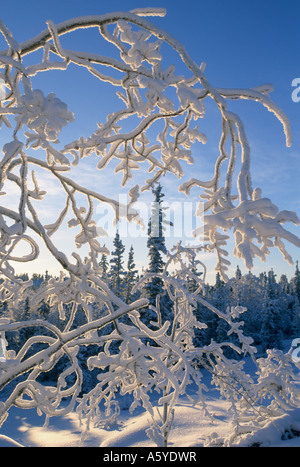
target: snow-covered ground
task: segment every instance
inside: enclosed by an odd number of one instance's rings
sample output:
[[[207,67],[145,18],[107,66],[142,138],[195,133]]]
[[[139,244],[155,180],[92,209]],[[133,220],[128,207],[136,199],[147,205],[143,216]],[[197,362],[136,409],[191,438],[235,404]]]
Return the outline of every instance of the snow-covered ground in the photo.
[[[0,447],[10,446],[39,447],[75,447],[79,446],[88,447],[153,447],[145,431],[148,427],[148,414],[139,409],[131,415],[128,410],[122,410],[118,419],[118,424],[108,429],[94,427],[81,445],[81,429],[79,419],[76,412],[60,417],[50,418],[48,426],[44,426],[45,416],[39,416],[36,410],[22,410],[14,407],[0,430]],[[230,430],[229,403],[218,398],[217,391],[212,389],[209,393],[207,400],[207,407],[214,420],[205,416],[201,408],[192,406],[188,398],[182,398],[180,403],[176,408],[175,417],[172,431],[169,440],[169,447],[200,447],[205,445],[209,439],[214,441],[217,446],[218,441],[228,437]],[[269,423],[257,433],[245,435],[243,445],[260,444],[267,447],[300,447],[300,437],[289,438],[291,434],[291,429],[300,432],[300,409],[296,409],[278,419],[274,422]]]
[[[41,447],[73,447],[80,446],[81,433],[80,424],[76,413],[72,413],[63,417],[55,417],[50,420],[48,427],[43,427],[44,417],[38,416],[36,410],[21,410],[14,408],[2,428],[0,436],[0,447],[10,446]],[[202,410],[191,406],[187,402],[177,406],[173,430],[169,440],[170,447],[200,447],[204,445],[208,437],[215,438],[225,438],[228,432],[230,422],[228,418],[228,406],[226,402],[211,398],[208,404],[214,414],[215,421],[214,423],[204,416]],[[148,425],[148,417],[146,413],[130,416],[127,411],[122,411],[118,426],[106,430],[99,428],[91,430],[90,434],[83,444],[84,447],[98,446],[103,447],[153,447],[144,431]],[[288,424],[287,415],[275,423],[271,423],[253,438],[253,442],[262,442],[263,446],[276,447],[300,447],[300,437],[282,440],[282,433]],[[300,411],[289,418],[297,418],[300,426]]]
[[[10,411],[7,419],[0,430],[0,447],[99,447],[107,448],[114,447],[155,447],[146,434],[146,430],[149,426],[149,415],[140,407],[130,414],[128,408],[130,404],[126,398],[120,403],[121,411],[116,424],[108,429],[102,428],[92,428],[84,441],[82,441],[82,428],[78,415],[75,411],[64,416],[51,418],[45,427],[45,415],[38,415],[37,410],[33,409],[26,410],[13,407]],[[222,445],[223,440],[228,438],[231,432],[230,403],[219,398],[219,392],[211,383],[211,376],[204,368],[202,371],[203,381],[208,389],[206,400],[207,411],[211,417],[206,416],[203,410],[198,406],[193,406],[188,397],[181,397],[180,402],[176,407],[173,428],[169,437],[169,447],[185,447],[185,448]],[[246,433],[233,442],[232,445],[244,446],[259,445],[265,447],[300,447],[300,408],[290,411],[277,419],[266,422],[264,427],[258,431],[251,433]],[[256,369],[250,357],[245,357],[245,368],[250,375],[255,375]],[[286,340],[284,345],[286,352],[290,347],[290,340]],[[195,396],[194,389],[190,386],[190,395]],[[259,353],[258,357],[264,355]]]

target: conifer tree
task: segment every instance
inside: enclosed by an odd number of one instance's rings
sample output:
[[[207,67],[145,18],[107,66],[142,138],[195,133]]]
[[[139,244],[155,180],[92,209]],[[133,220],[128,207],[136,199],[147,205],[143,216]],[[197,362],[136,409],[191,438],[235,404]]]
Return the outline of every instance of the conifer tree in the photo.
[[[235,275],[236,280],[240,280],[242,278],[242,274],[240,269],[238,265],[237,266],[237,267]]]
[[[263,316],[261,332],[261,344],[264,351],[271,348],[281,349],[282,343],[282,319],[281,321],[280,311],[276,305],[278,303],[270,301],[263,312]]]
[[[221,277],[219,272],[218,271],[216,275],[215,290],[216,290],[220,288],[224,285],[224,281],[221,280]]]
[[[154,196],[151,213],[151,217],[148,224],[148,239],[147,243],[149,262],[147,272],[153,274],[161,274],[164,269],[165,263],[163,255],[167,253],[164,234],[164,224],[168,223],[165,219],[164,209],[163,204],[162,206],[164,195],[161,184],[159,184],[151,190]],[[165,291],[163,285],[163,280],[159,277],[155,276],[149,279],[144,288],[144,295],[149,299],[150,307],[142,318],[143,321],[148,323],[152,320],[157,321],[158,317],[151,309],[151,305],[156,306],[159,297],[159,319],[163,322],[170,318],[170,314],[172,311],[172,304],[168,295]]]
[[[102,254],[101,259],[99,263],[99,264],[101,268],[101,273],[102,271],[101,277],[103,280],[107,280],[108,270],[108,266],[107,256],[106,254]]]
[[[165,238],[163,234],[164,229],[163,224],[164,217],[162,203],[163,196],[161,183],[156,186],[158,187],[153,188],[152,192],[154,196],[154,201],[152,206],[151,217],[148,224],[148,239],[147,243],[149,260],[148,273],[162,273],[165,263],[162,255],[166,253]],[[155,304],[157,295],[162,295],[163,291],[163,285],[162,281],[159,277],[155,277],[146,285],[145,289],[146,295],[152,305]]]
[[[190,269],[194,276],[199,277],[202,275],[202,272],[197,271],[197,266],[196,261],[194,255],[191,260]],[[189,278],[188,281],[188,290],[192,293],[193,293],[197,290],[198,286],[198,284],[195,278]]]
[[[296,261],[296,267],[295,274],[292,280],[293,293],[297,296],[297,297],[300,302],[300,276],[299,263],[300,262]]]
[[[281,291],[286,294],[289,294],[290,292],[290,286],[286,274],[282,274],[279,282],[281,287]]]
[[[31,313],[30,300],[28,295],[27,295],[24,300],[22,300],[19,304],[17,312],[17,316],[15,316],[16,321],[18,320],[29,321],[31,317]],[[29,328],[24,327],[20,329],[18,333],[18,337],[19,345],[23,345],[30,337],[32,337],[34,330]]]
[[[131,247],[128,256],[127,270],[125,280],[126,290],[126,294],[125,299],[126,303],[129,303],[132,297],[131,298],[131,293],[134,286],[136,282],[138,273],[136,266],[134,262],[134,250],[132,245]]]
[[[293,306],[293,316],[291,326],[292,333],[296,336],[298,336],[300,332],[300,303],[298,298],[296,294],[295,296],[295,300]]]
[[[115,248],[111,253],[112,258],[110,260],[110,269],[109,274],[110,286],[113,291],[117,296],[122,297],[124,296],[124,275],[125,273],[123,265],[123,255],[125,250],[125,246],[123,244],[118,232],[118,230],[114,239],[113,244]]]

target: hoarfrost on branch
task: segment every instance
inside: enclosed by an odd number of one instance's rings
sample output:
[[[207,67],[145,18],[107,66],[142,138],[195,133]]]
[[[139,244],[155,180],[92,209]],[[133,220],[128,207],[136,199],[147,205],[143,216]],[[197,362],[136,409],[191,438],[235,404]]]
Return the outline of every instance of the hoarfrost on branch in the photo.
[[[193,144],[206,144],[208,136],[201,131],[201,121],[205,116],[206,102],[210,100],[216,105],[221,117],[221,130],[213,177],[208,180],[193,178],[181,184],[178,189],[188,195],[193,187],[199,189],[200,201],[205,200],[205,250],[217,252],[217,269],[226,280],[228,231],[233,230],[235,242],[234,254],[250,269],[256,256],[263,260],[273,246],[277,247],[288,262],[293,261],[285,249],[284,240],[300,247],[300,240],[282,226],[287,222],[299,223],[295,213],[279,210],[270,200],[263,197],[261,189],[252,185],[250,166],[250,148],[242,121],[230,108],[230,101],[247,99],[258,102],[275,115],[282,124],[288,147],[292,144],[288,119],[269,97],[272,88],[268,85],[247,89],[218,89],[209,83],[204,73],[205,63],[198,67],[178,41],[144,17],[165,15],[164,9],[147,8],[126,12],[76,18],[58,24],[48,21],[47,28],[35,37],[19,45],[6,25],[0,22],[0,29],[8,47],[0,52],[0,77],[1,81],[0,126],[6,126],[11,136],[2,149],[0,165],[0,243],[1,301],[9,300],[17,304],[32,284],[17,278],[13,265],[14,261],[29,262],[40,258],[37,235],[63,269],[59,278],[50,278],[30,300],[31,310],[36,309],[44,302],[57,307],[64,326],[59,328],[41,319],[9,323],[3,318],[0,323],[0,333],[31,327],[46,331],[44,335],[31,337],[17,353],[7,349],[7,363],[0,376],[0,389],[21,375],[28,375],[13,388],[5,403],[0,406],[1,420],[4,421],[12,404],[24,408],[35,407],[48,416],[61,414],[73,408],[82,386],[82,373],[77,356],[80,346],[95,344],[104,349],[88,361],[89,368],[109,369],[99,375],[99,384],[80,399],[79,410],[88,423],[99,415],[99,403],[104,400],[108,418],[113,419],[118,413],[116,391],[134,394],[133,408],[141,403],[152,416],[148,435],[159,445],[166,445],[178,398],[192,381],[197,382],[201,403],[204,389],[197,364],[210,368],[226,397],[232,397],[233,407],[241,394],[236,390],[237,380],[246,385],[246,376],[242,376],[242,363],[229,362],[222,350],[228,345],[237,352],[253,352],[250,339],[244,336],[239,324],[232,320],[244,311],[238,307],[222,313],[188,290],[186,284],[192,273],[183,258],[190,262],[193,254],[180,245],[171,253],[164,273],[160,275],[173,304],[174,316],[172,322],[161,323],[158,298],[155,309],[158,319],[150,328],[139,318],[148,305],[147,299],[141,298],[128,305],[111,291],[101,277],[98,255],[109,251],[99,243],[94,215],[95,203],[104,203],[113,207],[117,222],[122,214],[131,222],[142,222],[134,206],[140,191],[148,190],[168,172],[180,179],[184,176],[183,162],[194,164]],[[86,137],[81,136],[61,147],[58,139],[62,129],[76,118],[67,105],[52,93],[45,95],[43,91],[34,87],[34,78],[40,73],[68,69],[72,65],[82,67],[102,84],[113,86],[120,101],[120,110],[112,112]],[[149,174],[141,188],[137,185],[129,189],[129,206],[120,206],[118,201],[79,184],[72,177],[72,168],[91,155],[98,156],[98,171],[104,170],[114,160],[118,162],[114,172],[122,174],[122,186],[126,186],[143,164],[147,164]],[[198,300],[227,322],[240,345],[211,343],[207,348],[194,349],[191,337],[194,329],[207,326],[194,318],[193,311]],[[101,40],[116,48],[113,57],[66,49],[63,45],[63,36],[77,30],[90,28],[98,29],[100,53]],[[66,203],[52,223],[43,224],[38,208],[49,194],[38,176],[42,169],[61,185]],[[54,235],[66,220],[70,228],[79,227],[80,231],[74,238],[75,248],[88,247],[88,254],[83,258],[76,251],[69,257],[54,244]],[[44,385],[37,381],[40,374],[49,371],[65,355],[70,365],[60,374],[56,387]],[[166,44],[174,50],[186,69],[186,76],[177,73],[174,65],[166,63],[162,50]],[[162,394],[158,404],[163,408],[158,417],[150,402],[149,393],[153,386]],[[18,193],[18,204],[14,207],[6,205],[6,195],[13,186]],[[79,306],[86,314],[86,323],[76,328],[72,327]],[[45,343],[45,349],[25,358],[36,342]],[[40,60],[26,65],[26,57],[38,51],[42,52]],[[106,312],[98,319],[93,319],[92,309],[95,303]],[[21,257],[17,251],[25,244],[29,245],[29,252]],[[113,334],[102,332],[111,322],[114,326]],[[66,380],[71,373],[75,375],[74,383],[68,387]],[[119,347],[118,353],[111,353],[111,346],[117,340]],[[130,326],[118,321],[124,315],[128,316]],[[226,378],[231,380],[232,392],[224,387]],[[169,263],[177,263],[178,269],[168,271]],[[66,305],[72,310],[66,318]],[[237,178],[237,186],[233,186],[234,174]],[[60,405],[67,398],[70,405]],[[153,346],[144,344],[147,340],[153,342]]]

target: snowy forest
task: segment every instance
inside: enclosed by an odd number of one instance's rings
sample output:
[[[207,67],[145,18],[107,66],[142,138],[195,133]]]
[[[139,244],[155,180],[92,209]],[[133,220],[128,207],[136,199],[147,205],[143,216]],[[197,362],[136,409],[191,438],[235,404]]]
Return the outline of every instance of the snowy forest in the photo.
[[[247,308],[243,314],[244,330],[245,334],[253,338],[254,344],[262,354],[273,348],[282,350],[284,341],[300,336],[300,273],[298,261],[296,263],[294,276],[289,280],[285,274],[278,277],[273,269],[255,276],[251,271],[243,276],[238,265],[234,276],[225,282],[217,272],[215,284],[203,283],[199,291],[197,281],[204,274],[197,269],[197,261],[193,258],[191,264],[191,271],[195,277],[191,276],[187,282],[187,287],[190,293],[196,293],[223,313],[228,309],[237,305]],[[99,277],[113,292],[127,304],[142,297],[147,297],[150,305],[154,306],[158,295],[160,300],[160,318],[162,322],[171,321],[174,311],[172,301],[169,299],[162,280],[158,277],[149,278],[142,288],[137,287],[143,280],[145,274],[162,274],[166,265],[167,255],[164,234],[164,215],[162,207],[158,209],[158,237],[151,236],[151,219],[148,226],[148,238],[147,245],[149,262],[144,271],[140,271],[136,268],[134,247],[131,246],[126,257],[124,245],[118,231],[113,242],[114,248],[109,255],[102,254],[99,262],[100,270]],[[57,277],[50,277],[47,271],[43,274],[34,274],[29,278],[27,273],[20,275],[19,279],[32,282],[25,296],[15,309],[8,301],[1,302],[1,316],[15,322],[31,319],[43,319],[59,327],[60,319],[58,307],[44,302],[32,313],[30,309],[31,300],[40,288],[52,281],[58,281]],[[199,301],[194,309],[194,314],[198,321],[206,323],[207,329],[199,331],[195,330],[193,340],[196,347],[208,345],[210,341],[223,342],[229,330],[228,324]],[[22,330],[7,335],[11,348],[16,350],[30,337],[40,330]],[[156,312],[147,307],[142,316],[142,321],[149,325],[152,320],[157,320]],[[159,184],[153,191],[155,206],[162,206],[163,192]],[[92,305],[92,319],[100,318],[105,311],[95,301]],[[76,327],[85,322],[84,310],[76,315],[72,327]],[[84,349],[83,360],[87,358],[88,352]],[[68,314],[68,306],[64,305],[64,314]],[[125,317],[119,320],[131,324]],[[85,378],[89,381],[88,370]]]
[[[211,386],[216,401],[224,401],[228,420],[225,431],[219,436],[213,428],[200,439],[191,437],[188,446],[260,446],[272,440],[300,442],[299,346],[300,330],[300,263],[288,253],[288,243],[300,248],[300,239],[285,226],[290,223],[298,225],[300,220],[295,212],[277,207],[252,180],[251,147],[242,119],[230,106],[235,101],[249,101],[264,108],[282,127],[283,142],[290,148],[292,141],[289,119],[270,97],[272,86],[264,84],[247,89],[229,89],[212,86],[205,74],[206,63],[196,64],[181,43],[148,19],[166,15],[164,8],[146,8],[131,11],[73,18],[57,24],[49,20],[40,34],[21,43],[17,42],[12,31],[0,20],[0,31],[5,48],[0,51],[0,124],[5,138],[0,163],[0,440],[17,444],[17,440],[9,440],[9,421],[14,411],[36,411],[50,425],[53,417],[76,416],[80,422],[80,444],[88,443],[90,434],[104,430],[103,446],[112,430],[122,431],[125,410],[129,420],[136,412],[147,420],[144,431],[151,446],[169,447],[178,422],[177,415],[198,409],[197,428],[207,416],[212,424],[219,419],[215,409],[211,409]],[[77,134],[67,141],[60,142],[60,133],[76,119],[71,102],[65,103],[52,92],[48,93],[39,88],[39,76],[48,73],[68,73],[78,68],[99,81],[99,102],[107,87],[115,89],[118,108],[107,108],[106,121],[96,122],[88,134]],[[199,204],[194,216],[200,216],[204,206],[203,229],[193,232],[200,245],[189,247],[180,241],[170,249],[165,246],[164,176],[172,176],[179,192],[189,197],[192,191],[198,192]],[[97,220],[97,205],[106,205],[113,209],[115,227],[122,220],[142,226],[142,219],[136,207],[141,194],[148,191],[153,195],[153,206],[147,228],[148,262],[140,272],[136,269],[134,244],[127,253],[117,228],[111,251],[101,242],[106,233]],[[209,138],[201,129],[209,105],[214,106],[219,136],[215,151],[204,156],[213,159],[214,171],[209,179],[201,172],[188,180],[184,177],[186,165],[194,164],[200,147],[203,152]],[[251,271],[257,257],[262,263],[274,248],[296,271],[291,279],[272,269],[256,277]],[[99,175],[99,191],[104,177],[110,177],[116,188],[114,198],[81,183],[76,167],[82,175],[88,162]],[[63,41],[76,33],[84,34],[91,29],[96,31],[100,51],[82,52],[72,49]],[[56,275],[27,273],[26,265],[38,264],[44,248],[54,259],[60,272]],[[202,254],[214,254],[216,279],[214,284],[208,284]],[[250,272],[243,275],[239,267],[231,279],[228,272],[232,255]],[[60,203],[52,202],[47,180],[53,180],[61,190]],[[118,184],[127,192],[129,203],[124,207],[118,198]],[[68,228],[68,246],[61,248],[60,233]],[[56,217],[46,215],[50,205],[56,208]],[[17,273],[16,264],[22,264],[23,274]]]

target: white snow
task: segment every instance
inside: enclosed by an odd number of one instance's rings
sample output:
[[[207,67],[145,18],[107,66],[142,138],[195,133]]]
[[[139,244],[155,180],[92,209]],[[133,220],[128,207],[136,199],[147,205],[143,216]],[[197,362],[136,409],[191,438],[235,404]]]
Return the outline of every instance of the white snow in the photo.
[[[51,418],[48,427],[44,427],[44,417],[38,416],[36,411],[32,409],[26,411],[14,408],[10,416],[3,426],[0,438],[0,447],[18,446],[31,447],[76,447],[81,446],[81,433],[80,424],[76,412],[60,417]],[[207,405],[215,412],[215,423],[206,417],[201,409],[192,406],[186,402],[182,402],[176,409],[173,429],[169,442],[169,447],[203,447],[209,440],[215,440],[216,444],[227,436],[230,424],[228,417],[228,403],[212,398]],[[94,428],[82,445],[84,447],[154,447],[144,431],[148,428],[148,416],[145,412],[132,416],[126,411],[122,411],[119,424],[108,430],[101,428]],[[270,422],[261,430],[255,434],[246,435],[240,443],[235,445],[246,446],[254,443],[258,443],[266,447],[300,447],[300,437],[295,437],[291,439],[281,439],[291,426],[300,427],[300,413],[296,410],[294,414],[290,414],[279,418],[276,423]]]
[[[85,440],[81,442],[81,428],[78,415],[75,411],[63,416],[50,418],[48,425],[44,426],[46,416],[39,416],[35,409],[24,410],[13,407],[8,418],[2,426],[0,437],[0,447],[18,446],[31,447],[155,447],[146,434],[146,430],[149,426],[148,420],[149,416],[143,409],[138,410],[131,415],[128,410],[122,410],[118,419],[118,423],[108,429],[102,427],[92,428]],[[213,420],[206,416],[201,408],[192,406],[187,397],[182,398],[176,408],[173,428],[169,440],[169,447],[198,447],[220,445],[229,437],[231,429],[231,422],[229,416],[229,403],[218,398],[216,390],[210,390],[207,400],[207,408],[212,416]],[[300,432],[300,409],[294,409],[272,421],[267,422],[263,428],[253,433],[246,433],[232,441],[230,445],[244,447],[258,444],[263,447],[300,447],[300,437],[293,437],[293,430]]]

